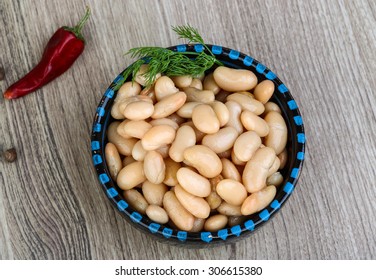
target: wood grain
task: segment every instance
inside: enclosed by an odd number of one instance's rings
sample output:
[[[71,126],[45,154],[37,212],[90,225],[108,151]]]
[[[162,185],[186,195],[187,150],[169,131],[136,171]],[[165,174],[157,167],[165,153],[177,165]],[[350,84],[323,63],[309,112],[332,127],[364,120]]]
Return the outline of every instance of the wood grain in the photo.
[[[93,13],[84,31],[87,42],[86,50],[69,71],[42,89],[19,100],[9,101],[0,98],[0,146],[1,150],[15,146],[18,152],[18,160],[11,164],[0,160],[0,259],[376,259],[376,253],[376,93],[376,36],[376,1],[270,1],[201,1],[197,0],[175,1],[160,0],[94,1],[1,0],[0,5],[0,64],[6,71],[5,81],[0,82],[1,91],[26,73],[40,58],[45,44],[56,28],[63,25],[73,25],[83,13],[85,3],[89,4]],[[305,165],[297,188],[282,211],[269,223],[249,238],[232,245],[203,250],[178,248],[158,243],[134,229],[112,208],[99,186],[91,161],[89,145],[91,125],[96,105],[110,82],[131,60],[122,54],[130,48],[145,45],[171,46],[179,42],[169,26],[188,23],[196,26],[208,42],[234,48],[251,55],[272,69],[287,85],[299,104],[303,117],[307,134],[307,149]]]

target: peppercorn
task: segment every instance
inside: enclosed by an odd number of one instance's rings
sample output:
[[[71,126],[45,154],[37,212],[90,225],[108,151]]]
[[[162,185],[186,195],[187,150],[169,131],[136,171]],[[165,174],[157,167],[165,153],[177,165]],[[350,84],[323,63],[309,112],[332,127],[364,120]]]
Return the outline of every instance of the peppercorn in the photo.
[[[4,159],[8,162],[14,162],[17,158],[17,153],[15,148],[11,148],[11,149],[6,150],[3,154]]]

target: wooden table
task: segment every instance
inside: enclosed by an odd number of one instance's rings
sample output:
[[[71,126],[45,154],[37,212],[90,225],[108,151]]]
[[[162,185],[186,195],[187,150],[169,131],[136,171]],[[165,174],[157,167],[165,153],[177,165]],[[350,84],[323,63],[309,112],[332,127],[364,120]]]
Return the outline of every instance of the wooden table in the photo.
[[[150,1],[142,0],[112,1],[25,1],[1,0],[0,5],[0,64],[5,70],[5,80],[0,83],[1,91],[22,76],[38,62],[48,39],[59,26],[75,24],[83,13],[87,2],[92,10],[92,16],[84,30],[87,46],[83,54],[68,72],[42,89],[19,100],[9,101],[0,98],[0,148],[4,150],[14,146],[19,154],[15,163],[0,162],[0,259],[376,259],[376,253],[376,78],[376,6],[374,1],[195,1]],[[287,85],[299,104],[305,124],[307,143],[306,161],[298,186],[286,205],[273,220],[247,239],[232,245],[203,250],[178,248],[158,243],[134,229],[111,206],[100,187],[92,163],[90,151],[90,134],[95,108],[109,83],[132,59],[122,56],[129,48],[147,45],[168,46],[180,43],[169,26],[187,23],[198,28],[207,42],[227,46],[251,55],[272,69]]]

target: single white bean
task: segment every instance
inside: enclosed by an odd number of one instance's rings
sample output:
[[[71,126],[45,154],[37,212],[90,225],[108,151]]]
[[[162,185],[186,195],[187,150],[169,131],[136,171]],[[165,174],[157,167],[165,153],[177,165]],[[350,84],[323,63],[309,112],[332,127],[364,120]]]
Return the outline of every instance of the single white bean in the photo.
[[[244,110],[241,114],[241,121],[243,125],[247,130],[251,130],[256,132],[260,137],[264,137],[268,135],[269,131],[269,127],[265,120],[258,116],[254,113],[247,110]]]
[[[145,181],[142,185],[142,191],[145,198],[148,203],[154,205],[162,206],[164,194],[169,190],[165,184],[156,184],[152,183],[149,181]]]
[[[210,181],[206,178],[186,167],[182,167],[177,171],[176,175],[178,182],[185,190],[193,195],[200,197],[206,197],[210,194],[211,190]]]
[[[120,124],[120,122],[112,122],[109,126],[107,130],[107,135],[108,141],[114,144],[121,155],[129,156],[132,152],[132,150],[137,141],[137,139],[133,138],[127,139],[118,134],[117,129]]]
[[[126,138],[136,138],[141,139],[144,135],[152,126],[151,124],[143,120],[135,121],[124,120],[119,126],[117,130],[118,133],[122,136]]]
[[[267,178],[266,184],[269,185],[273,185],[277,187],[281,185],[282,184],[284,179],[280,172],[276,172],[274,173]]]
[[[211,90],[215,95],[219,93],[221,89],[215,81],[213,75],[213,73],[209,73],[204,79],[203,86],[204,90]]]
[[[221,127],[225,126],[228,122],[230,118],[230,113],[228,109],[224,103],[218,101],[214,101],[208,104],[213,108],[213,109],[220,123],[220,127]]]
[[[247,163],[243,172],[243,183],[246,188],[248,192],[252,193],[260,190],[266,185],[266,181],[268,172],[274,161],[276,156],[274,150],[268,147],[264,147],[257,150],[252,158]]]
[[[264,104],[267,103],[272,96],[274,92],[275,88],[275,86],[273,82],[269,80],[264,80],[258,84],[254,90],[254,94],[255,98]]]
[[[167,212],[161,207],[157,205],[149,205],[146,209],[146,214],[151,220],[160,224],[165,224],[168,222],[169,218]]]
[[[116,180],[118,174],[122,168],[122,162],[118,151],[115,145],[110,142],[106,144],[105,149],[105,157],[108,168],[111,176],[113,180]]]
[[[144,120],[148,118],[152,115],[154,111],[154,107],[151,103],[143,101],[137,101],[129,104],[125,107],[124,112],[123,112],[125,117],[131,120],[137,121],[138,120]]]
[[[245,91],[253,89],[257,84],[258,80],[256,76],[252,71],[243,69],[235,69],[223,66],[218,66],[213,73],[214,80],[219,87],[227,91],[233,92],[238,91]]]
[[[193,146],[196,144],[196,136],[193,128],[189,126],[182,126],[177,130],[175,139],[170,148],[169,153],[170,158],[177,162],[181,162],[185,159],[184,158],[183,154],[186,148]]]
[[[247,196],[247,192],[244,186],[239,182],[235,180],[229,179],[225,179],[218,183],[216,190],[219,196],[228,203],[232,205],[238,206],[241,205],[246,198]]]
[[[117,102],[126,98],[138,95],[141,91],[141,85],[134,81],[129,81],[131,82],[125,82],[119,89],[116,95],[114,102]]]
[[[215,133],[219,130],[220,126],[220,123],[214,111],[210,106],[206,104],[202,104],[197,106],[193,109],[192,116],[192,121],[196,128],[205,133],[209,133],[210,134]]]
[[[195,219],[194,216],[185,209],[178,200],[175,195],[173,191],[168,191],[164,196],[163,202],[164,208],[168,214],[173,223],[181,230],[190,231],[193,227]]]
[[[276,154],[279,154],[285,149],[287,141],[287,137],[288,133],[287,126],[283,118],[279,113],[272,111],[266,115],[264,119],[267,123],[269,127],[269,133],[265,138],[264,144],[268,147],[269,147],[273,148]]]
[[[120,188],[124,190],[128,190],[133,188],[142,183],[146,180],[145,173],[144,175],[143,163],[141,162],[133,162],[126,166],[121,169],[117,177],[117,184]]]
[[[224,228],[228,222],[228,217],[224,215],[220,214],[216,214],[218,215],[214,215],[207,219],[204,225],[204,228],[206,231],[213,232],[217,231]]]
[[[131,189],[129,190],[125,190],[123,193],[123,195],[125,199],[129,204],[129,205],[142,214],[146,214],[146,210],[148,206],[148,204],[143,195],[136,190],[135,189]]]
[[[159,153],[155,151],[148,151],[144,159],[144,172],[146,179],[155,184],[159,184],[162,183],[165,177],[165,164],[163,158],[160,153]]]
[[[153,127],[147,132],[145,134],[141,141],[142,141],[142,145],[144,149],[148,151],[153,150],[155,150],[165,145],[170,144],[172,143],[175,137],[176,132],[175,131],[171,126],[167,125],[158,125]]]
[[[185,88],[190,86],[192,82],[193,79],[192,76],[186,75],[182,75],[184,76],[175,76],[171,78],[177,87],[181,88]]]
[[[185,149],[183,155],[185,161],[190,165],[197,169],[199,173],[207,178],[212,178],[220,174],[222,170],[222,164],[218,156],[209,148],[205,146],[201,145],[196,145]]]
[[[254,193],[253,193],[246,198],[241,207],[241,213],[244,215],[250,215],[262,210],[263,209],[269,205],[274,198],[276,194],[276,187],[272,185],[270,185]]]
[[[159,101],[164,98],[168,96],[178,92],[179,90],[180,89],[176,88],[174,83],[172,79],[167,76],[161,76],[161,77],[157,79],[154,86],[154,90],[157,101]]]
[[[207,134],[207,135],[203,137],[202,142],[203,145],[208,147],[216,153],[218,154],[226,151],[232,148],[235,142],[238,137],[238,133],[235,128],[231,127],[226,127],[221,129],[217,132],[212,134]]]
[[[192,194],[186,191],[179,184],[175,186],[174,191],[177,198],[182,205],[187,210],[193,215],[198,218],[207,218],[209,215],[211,210],[208,203],[206,202],[204,198],[192,195]]]
[[[247,131],[239,136],[235,141],[233,150],[237,159],[241,161],[246,162],[250,160],[255,152],[260,147],[261,143],[261,139],[257,133],[253,131]]]
[[[170,115],[178,110],[183,106],[185,102],[187,97],[185,93],[183,92],[178,92],[171,95],[165,97],[155,104],[153,113],[151,116],[153,119],[164,118]]]
[[[224,201],[223,201],[220,206],[216,209],[219,213],[228,216],[238,216],[242,215],[241,211],[241,207],[239,206],[232,205]]]
[[[241,182],[241,177],[239,172],[234,163],[229,160],[226,158],[221,158],[221,160],[223,167],[221,175],[226,179],[231,179]]]
[[[242,111],[242,107],[237,102],[233,101],[227,101],[225,104],[228,109],[229,113],[229,119],[226,125],[224,126],[230,126],[234,127],[237,131],[239,135],[244,131],[244,129],[240,119],[240,116]]]

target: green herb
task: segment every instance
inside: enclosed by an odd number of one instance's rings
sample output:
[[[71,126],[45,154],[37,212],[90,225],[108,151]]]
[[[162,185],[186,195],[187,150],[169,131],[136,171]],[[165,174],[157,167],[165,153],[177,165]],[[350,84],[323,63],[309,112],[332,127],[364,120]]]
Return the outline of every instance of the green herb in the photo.
[[[175,33],[179,36],[179,39],[187,39],[191,43],[197,43],[201,44],[205,47],[209,54],[203,52],[199,53],[195,52],[174,52],[174,51],[159,47],[142,47],[130,49],[126,54],[138,59],[122,74],[123,79],[113,90],[117,90],[124,81],[131,75],[133,82],[142,64],[148,63],[149,67],[146,73],[143,74],[146,81],[146,87],[150,87],[154,82],[158,73],[163,73],[169,76],[179,76],[184,75],[197,76],[209,69],[215,64],[222,65],[220,61],[216,59],[210,49],[204,42],[197,30],[196,29],[188,25],[186,26],[177,26],[172,28]]]
[[[204,42],[204,41],[201,36],[198,32],[198,30],[194,28],[189,25],[186,26],[180,26],[172,27],[173,31],[179,35],[178,39],[188,39],[189,41],[189,43],[199,43],[203,45],[214,58],[214,55]]]

